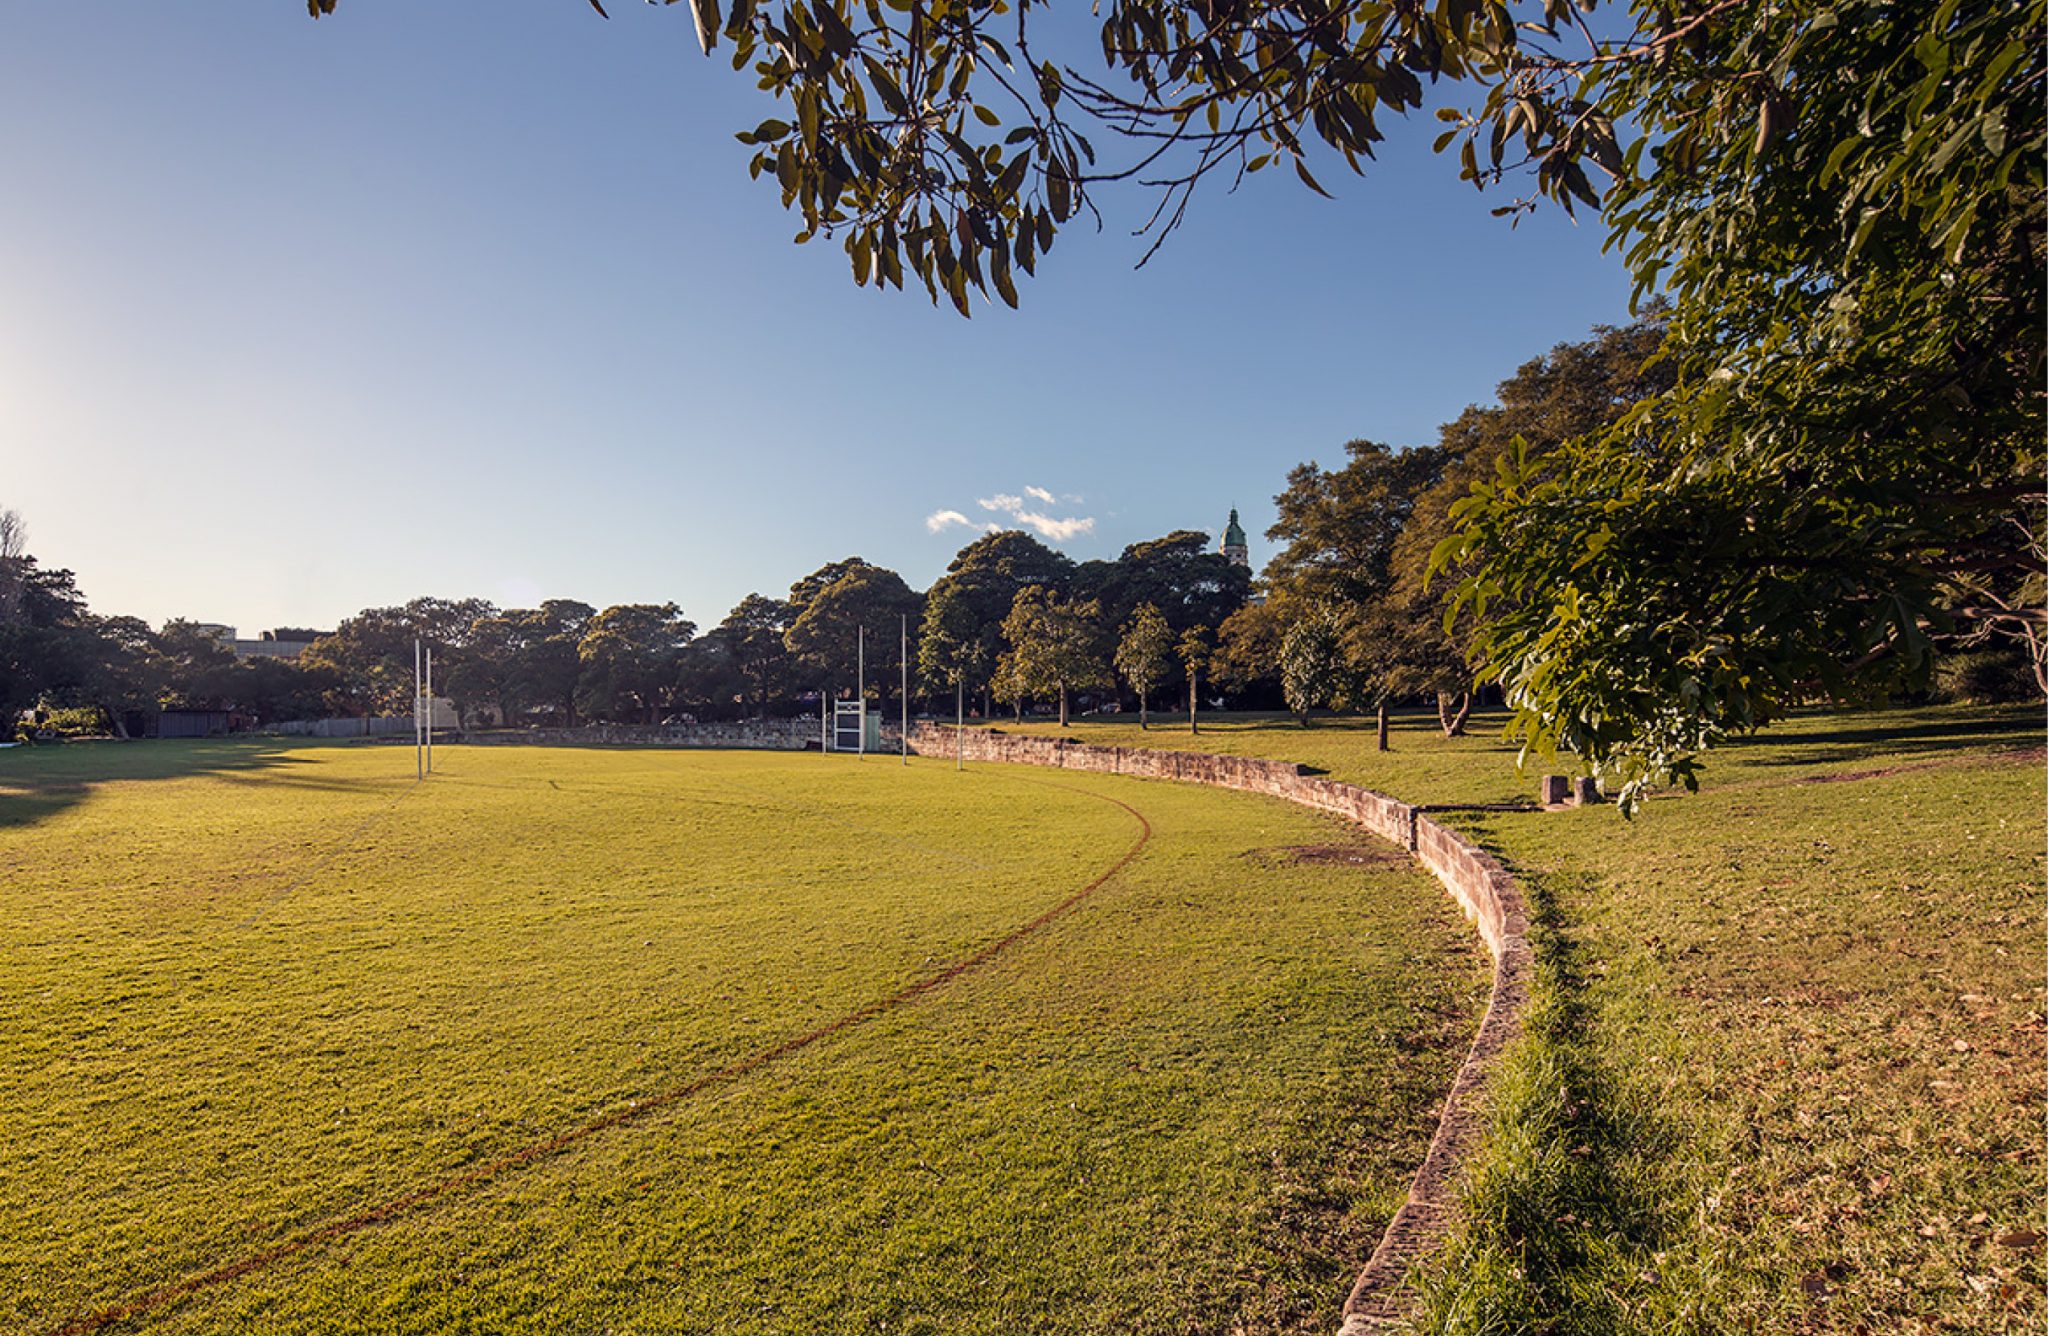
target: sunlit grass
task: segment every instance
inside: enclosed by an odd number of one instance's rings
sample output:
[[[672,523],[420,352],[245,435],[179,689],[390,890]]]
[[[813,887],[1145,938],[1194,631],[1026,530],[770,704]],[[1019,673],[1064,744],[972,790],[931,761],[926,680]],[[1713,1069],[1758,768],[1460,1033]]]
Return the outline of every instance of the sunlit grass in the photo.
[[[1533,905],[1540,980],[1528,1038],[1511,1053],[1495,1090],[1495,1128],[1468,1192],[1466,1224],[1431,1279],[1427,1329],[1446,1332],[2035,1331],[2043,1318],[2044,1078],[2048,1055],[2042,968],[2044,891],[2043,726],[2038,710],[1930,708],[1842,716],[1813,711],[1712,757],[1701,794],[1659,796],[1627,823],[1610,810],[1444,814],[1511,862]],[[1472,738],[1445,742],[1420,714],[1401,718],[1390,753],[1375,752],[1369,721],[1212,720],[1188,734],[1092,720],[1068,731],[1083,741],[1202,747],[1303,761],[1413,802],[1487,802],[1535,795],[1483,716]]]
[[[1325,1330],[1420,1156],[1485,992],[1484,956],[1428,876],[1341,826],[1274,801],[1098,776],[783,755],[444,748],[435,781],[415,787],[410,753],[386,746],[83,745],[0,754],[0,1327],[34,1333],[278,1245],[592,1122],[863,1008],[1009,932],[1102,875],[1139,839],[1138,808],[1155,832],[1136,860],[1070,913],[943,987],[703,1092],[144,1313],[118,1330],[437,1331],[1048,1331]],[[1292,846],[1355,844],[1365,864],[1296,860]]]
[[[1392,714],[1389,751],[1377,751],[1375,721],[1371,716],[1317,714],[1305,728],[1286,714],[1204,714],[1193,734],[1184,715],[1156,715],[1146,730],[1131,715],[1085,716],[1063,730],[1054,722],[1032,717],[1021,725],[999,717],[989,724],[998,730],[1099,744],[1198,750],[1291,760],[1415,804],[1529,803],[1538,798],[1538,778],[1544,771],[1569,772],[1569,760],[1531,756],[1518,773],[1518,747],[1502,739],[1503,711],[1477,711],[1460,737],[1445,738],[1434,712],[1410,709]],[[2038,711],[2009,707],[1932,707],[1870,714],[1840,714],[1808,709],[1773,727],[1709,754],[1703,789],[1781,781],[1805,775],[1949,761],[1963,755],[2042,746],[2043,727]]]

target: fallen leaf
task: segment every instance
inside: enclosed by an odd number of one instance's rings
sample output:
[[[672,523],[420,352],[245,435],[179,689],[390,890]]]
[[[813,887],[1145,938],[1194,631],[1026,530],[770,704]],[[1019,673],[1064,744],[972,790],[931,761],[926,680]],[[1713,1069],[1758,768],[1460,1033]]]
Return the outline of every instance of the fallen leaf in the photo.
[[[2023,1228],[2006,1232],[1997,1236],[1995,1242],[2000,1246],[2013,1249],[2031,1249],[2040,1245],[2044,1237],[2033,1229]]]

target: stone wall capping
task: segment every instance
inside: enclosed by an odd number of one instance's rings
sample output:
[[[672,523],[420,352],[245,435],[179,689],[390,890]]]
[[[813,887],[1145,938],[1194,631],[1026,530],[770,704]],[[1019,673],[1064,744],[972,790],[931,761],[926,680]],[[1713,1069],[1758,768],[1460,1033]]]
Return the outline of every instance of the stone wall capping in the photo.
[[[1495,1058],[1521,1032],[1534,969],[1526,909],[1513,878],[1495,857],[1424,813],[1453,808],[1418,808],[1373,791],[1312,774],[1303,764],[1202,752],[1095,746],[1075,739],[1009,735],[992,728],[971,728],[958,738],[953,726],[921,723],[911,727],[911,750],[951,756],[957,748],[972,760],[1097,770],[1144,778],[1172,779],[1270,795],[1345,817],[1381,838],[1405,848],[1437,878],[1488,947],[1495,960],[1491,993],[1477,1032],[1447,1094],[1425,1160],[1411,1181],[1407,1200],[1391,1220],[1345,1301],[1339,1336],[1368,1336],[1406,1326],[1419,1300],[1409,1282],[1414,1266],[1433,1252],[1450,1226],[1461,1167],[1484,1133],[1484,1095]]]

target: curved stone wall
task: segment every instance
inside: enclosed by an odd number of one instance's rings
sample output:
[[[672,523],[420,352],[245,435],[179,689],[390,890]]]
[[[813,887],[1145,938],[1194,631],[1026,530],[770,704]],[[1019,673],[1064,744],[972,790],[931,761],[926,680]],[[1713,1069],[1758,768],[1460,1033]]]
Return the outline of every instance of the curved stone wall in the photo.
[[[1433,874],[1472,922],[1495,960],[1489,1006],[1447,1096],[1426,1159],[1412,1181],[1407,1200],[1392,1219],[1346,1301],[1340,1336],[1358,1336],[1403,1325],[1414,1308],[1414,1294],[1403,1285],[1411,1267],[1440,1241],[1450,1221],[1458,1167],[1483,1132],[1483,1089],[1494,1058],[1520,1030],[1532,971],[1526,916],[1518,888],[1496,859],[1465,838],[1405,804],[1367,789],[1306,774],[1298,764],[1200,752],[1093,746],[1056,738],[1010,735],[989,729],[917,724],[910,730],[911,749],[933,757],[960,753],[976,761],[1036,765],[1189,782],[1266,794],[1345,817],[1383,839],[1403,846]]]

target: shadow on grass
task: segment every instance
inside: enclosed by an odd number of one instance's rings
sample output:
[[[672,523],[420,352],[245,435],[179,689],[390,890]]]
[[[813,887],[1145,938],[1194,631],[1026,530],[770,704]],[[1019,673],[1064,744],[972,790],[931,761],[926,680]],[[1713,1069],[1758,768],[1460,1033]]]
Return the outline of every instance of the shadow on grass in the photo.
[[[1800,715],[1728,747],[1729,756],[1751,766],[1838,766],[1889,758],[1977,749],[2041,746],[2045,729],[2039,709],[2027,706],[1949,708],[1930,718],[1933,712],[1889,712],[1884,714]]]
[[[0,750],[0,830],[25,827],[50,818],[85,800],[96,786],[108,783],[176,779],[201,775],[232,776],[306,763],[306,758],[292,753],[308,750],[310,745],[275,738],[245,739],[96,741],[48,744]]]
[[[1461,1219],[1446,1247],[1420,1279],[1425,1311],[1418,1330],[1444,1336],[1518,1332],[1603,1336],[1651,1328],[1642,1318],[1661,1282],[1653,1258],[1678,1235],[1673,1204],[1660,1189],[1665,1167],[1681,1141],[1677,1129],[1602,1059],[1593,1040],[1586,953],[1541,877],[1518,871],[1530,915],[1538,982],[1523,1037],[1495,1076],[1491,1132],[1461,1195]],[[1699,1330],[1681,1321],[1671,1330]]]

